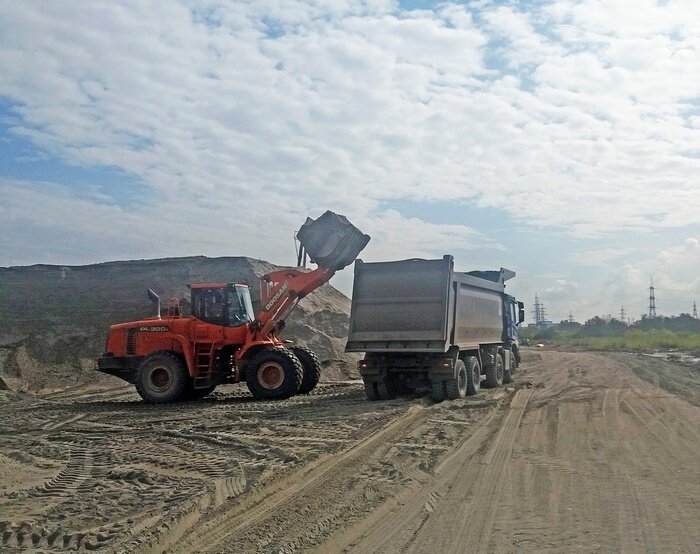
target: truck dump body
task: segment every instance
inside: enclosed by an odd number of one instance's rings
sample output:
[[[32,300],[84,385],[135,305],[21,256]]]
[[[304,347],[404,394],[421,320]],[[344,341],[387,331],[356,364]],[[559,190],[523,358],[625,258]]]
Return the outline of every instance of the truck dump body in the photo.
[[[436,260],[413,259],[391,262],[364,263],[360,260],[356,261],[349,334],[346,351],[375,352],[403,351],[408,352],[446,352],[453,344],[463,348],[477,347],[485,343],[496,343],[502,340],[503,322],[503,283],[454,272],[452,256]]]

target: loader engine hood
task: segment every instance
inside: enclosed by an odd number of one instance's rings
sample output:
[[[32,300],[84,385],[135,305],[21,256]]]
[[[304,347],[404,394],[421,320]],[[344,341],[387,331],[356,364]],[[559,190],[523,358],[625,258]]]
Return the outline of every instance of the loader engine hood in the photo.
[[[340,270],[349,265],[354,261],[370,240],[369,235],[364,234],[343,216],[327,210],[323,215],[316,219],[308,218],[297,233],[297,238],[310,257],[311,261],[322,267],[334,270]]]

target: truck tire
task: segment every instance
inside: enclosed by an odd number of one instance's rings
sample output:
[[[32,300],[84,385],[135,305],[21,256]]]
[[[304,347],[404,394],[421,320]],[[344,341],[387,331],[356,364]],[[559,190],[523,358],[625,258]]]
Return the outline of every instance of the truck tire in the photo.
[[[381,400],[390,400],[396,398],[396,388],[392,380],[388,377],[383,381],[375,383],[378,397]]]
[[[485,373],[486,379],[486,385],[490,388],[495,388],[503,384],[504,372],[504,366],[502,358],[500,354],[496,354],[494,363],[489,365],[486,369]]]
[[[481,368],[478,359],[474,356],[469,356],[466,361],[467,377],[467,395],[474,395],[478,393],[480,389],[481,377]]]
[[[509,384],[513,382],[512,371],[509,369],[505,369],[505,365],[504,367],[502,384]]]
[[[364,381],[364,386],[365,392],[367,399],[371,401],[376,401],[380,399],[377,393],[376,386],[375,388],[376,383],[372,381]]]
[[[521,354],[520,354],[518,346],[514,345],[513,345],[511,349],[514,355],[516,363],[515,366],[516,368],[520,365],[521,361]]]
[[[136,390],[145,402],[157,404],[173,402],[182,398],[186,392],[190,376],[181,358],[168,351],[157,351],[146,357],[138,367],[135,383]]]
[[[455,364],[455,368],[456,378],[447,379],[445,382],[445,388],[446,398],[452,400],[463,398],[466,396],[467,388],[467,374],[466,367],[463,361],[458,359]]]
[[[308,394],[316,387],[320,379],[321,371],[321,365],[317,357],[313,351],[305,347],[295,346],[290,349],[301,362],[303,369],[303,378],[297,394]]]
[[[445,382],[443,381],[433,381],[432,384],[432,398],[434,402],[441,402],[446,399]]]
[[[303,368],[301,363],[294,353],[284,348],[274,347],[269,347],[261,350],[253,356],[246,368],[246,383],[253,396],[257,399],[285,399],[297,394],[303,378]]]

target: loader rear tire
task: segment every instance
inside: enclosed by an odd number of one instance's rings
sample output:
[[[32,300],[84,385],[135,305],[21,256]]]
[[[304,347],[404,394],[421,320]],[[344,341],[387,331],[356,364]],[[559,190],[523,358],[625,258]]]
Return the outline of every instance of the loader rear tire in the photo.
[[[269,347],[261,350],[252,357],[246,368],[246,383],[253,396],[257,399],[285,399],[297,394],[303,378],[303,366],[293,352],[284,348],[274,347]]]
[[[474,395],[478,393],[480,389],[481,377],[481,368],[478,359],[474,356],[469,356],[466,361],[467,371],[467,395]]]
[[[297,394],[308,394],[316,387],[320,379],[321,371],[321,365],[317,357],[313,351],[307,348],[299,346],[295,346],[290,349],[301,362],[303,369],[303,378]]]
[[[177,356],[170,352],[164,351],[159,351],[151,354],[144,359],[138,368],[135,382],[135,386],[138,393],[145,402],[157,404],[177,401],[185,395],[190,377],[183,361]]]
[[[447,379],[445,382],[445,386],[446,398],[452,400],[463,398],[466,396],[467,388],[467,373],[465,363],[461,360],[456,360],[455,367],[456,378]]]
[[[494,363],[489,365],[486,369],[485,373],[486,377],[486,383],[489,388],[495,388],[500,386],[503,384],[504,374],[504,367],[503,360],[500,354],[496,354]]]

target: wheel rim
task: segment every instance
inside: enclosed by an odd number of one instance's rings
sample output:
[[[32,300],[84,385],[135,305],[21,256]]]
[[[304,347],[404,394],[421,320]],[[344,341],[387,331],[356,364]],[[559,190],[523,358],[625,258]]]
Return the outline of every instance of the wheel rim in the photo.
[[[481,373],[480,368],[476,363],[473,369],[473,385],[476,390],[480,387]]]
[[[259,384],[264,388],[268,390],[273,390],[279,388],[282,384],[284,380],[284,371],[281,365],[275,362],[266,362],[258,368],[257,375]]]
[[[164,392],[171,386],[172,380],[172,376],[170,371],[167,367],[158,366],[151,370],[148,376],[148,383],[151,389],[158,392]]]
[[[503,381],[502,380],[504,376],[504,366],[502,362],[498,364],[497,365],[497,377],[499,381]]]

